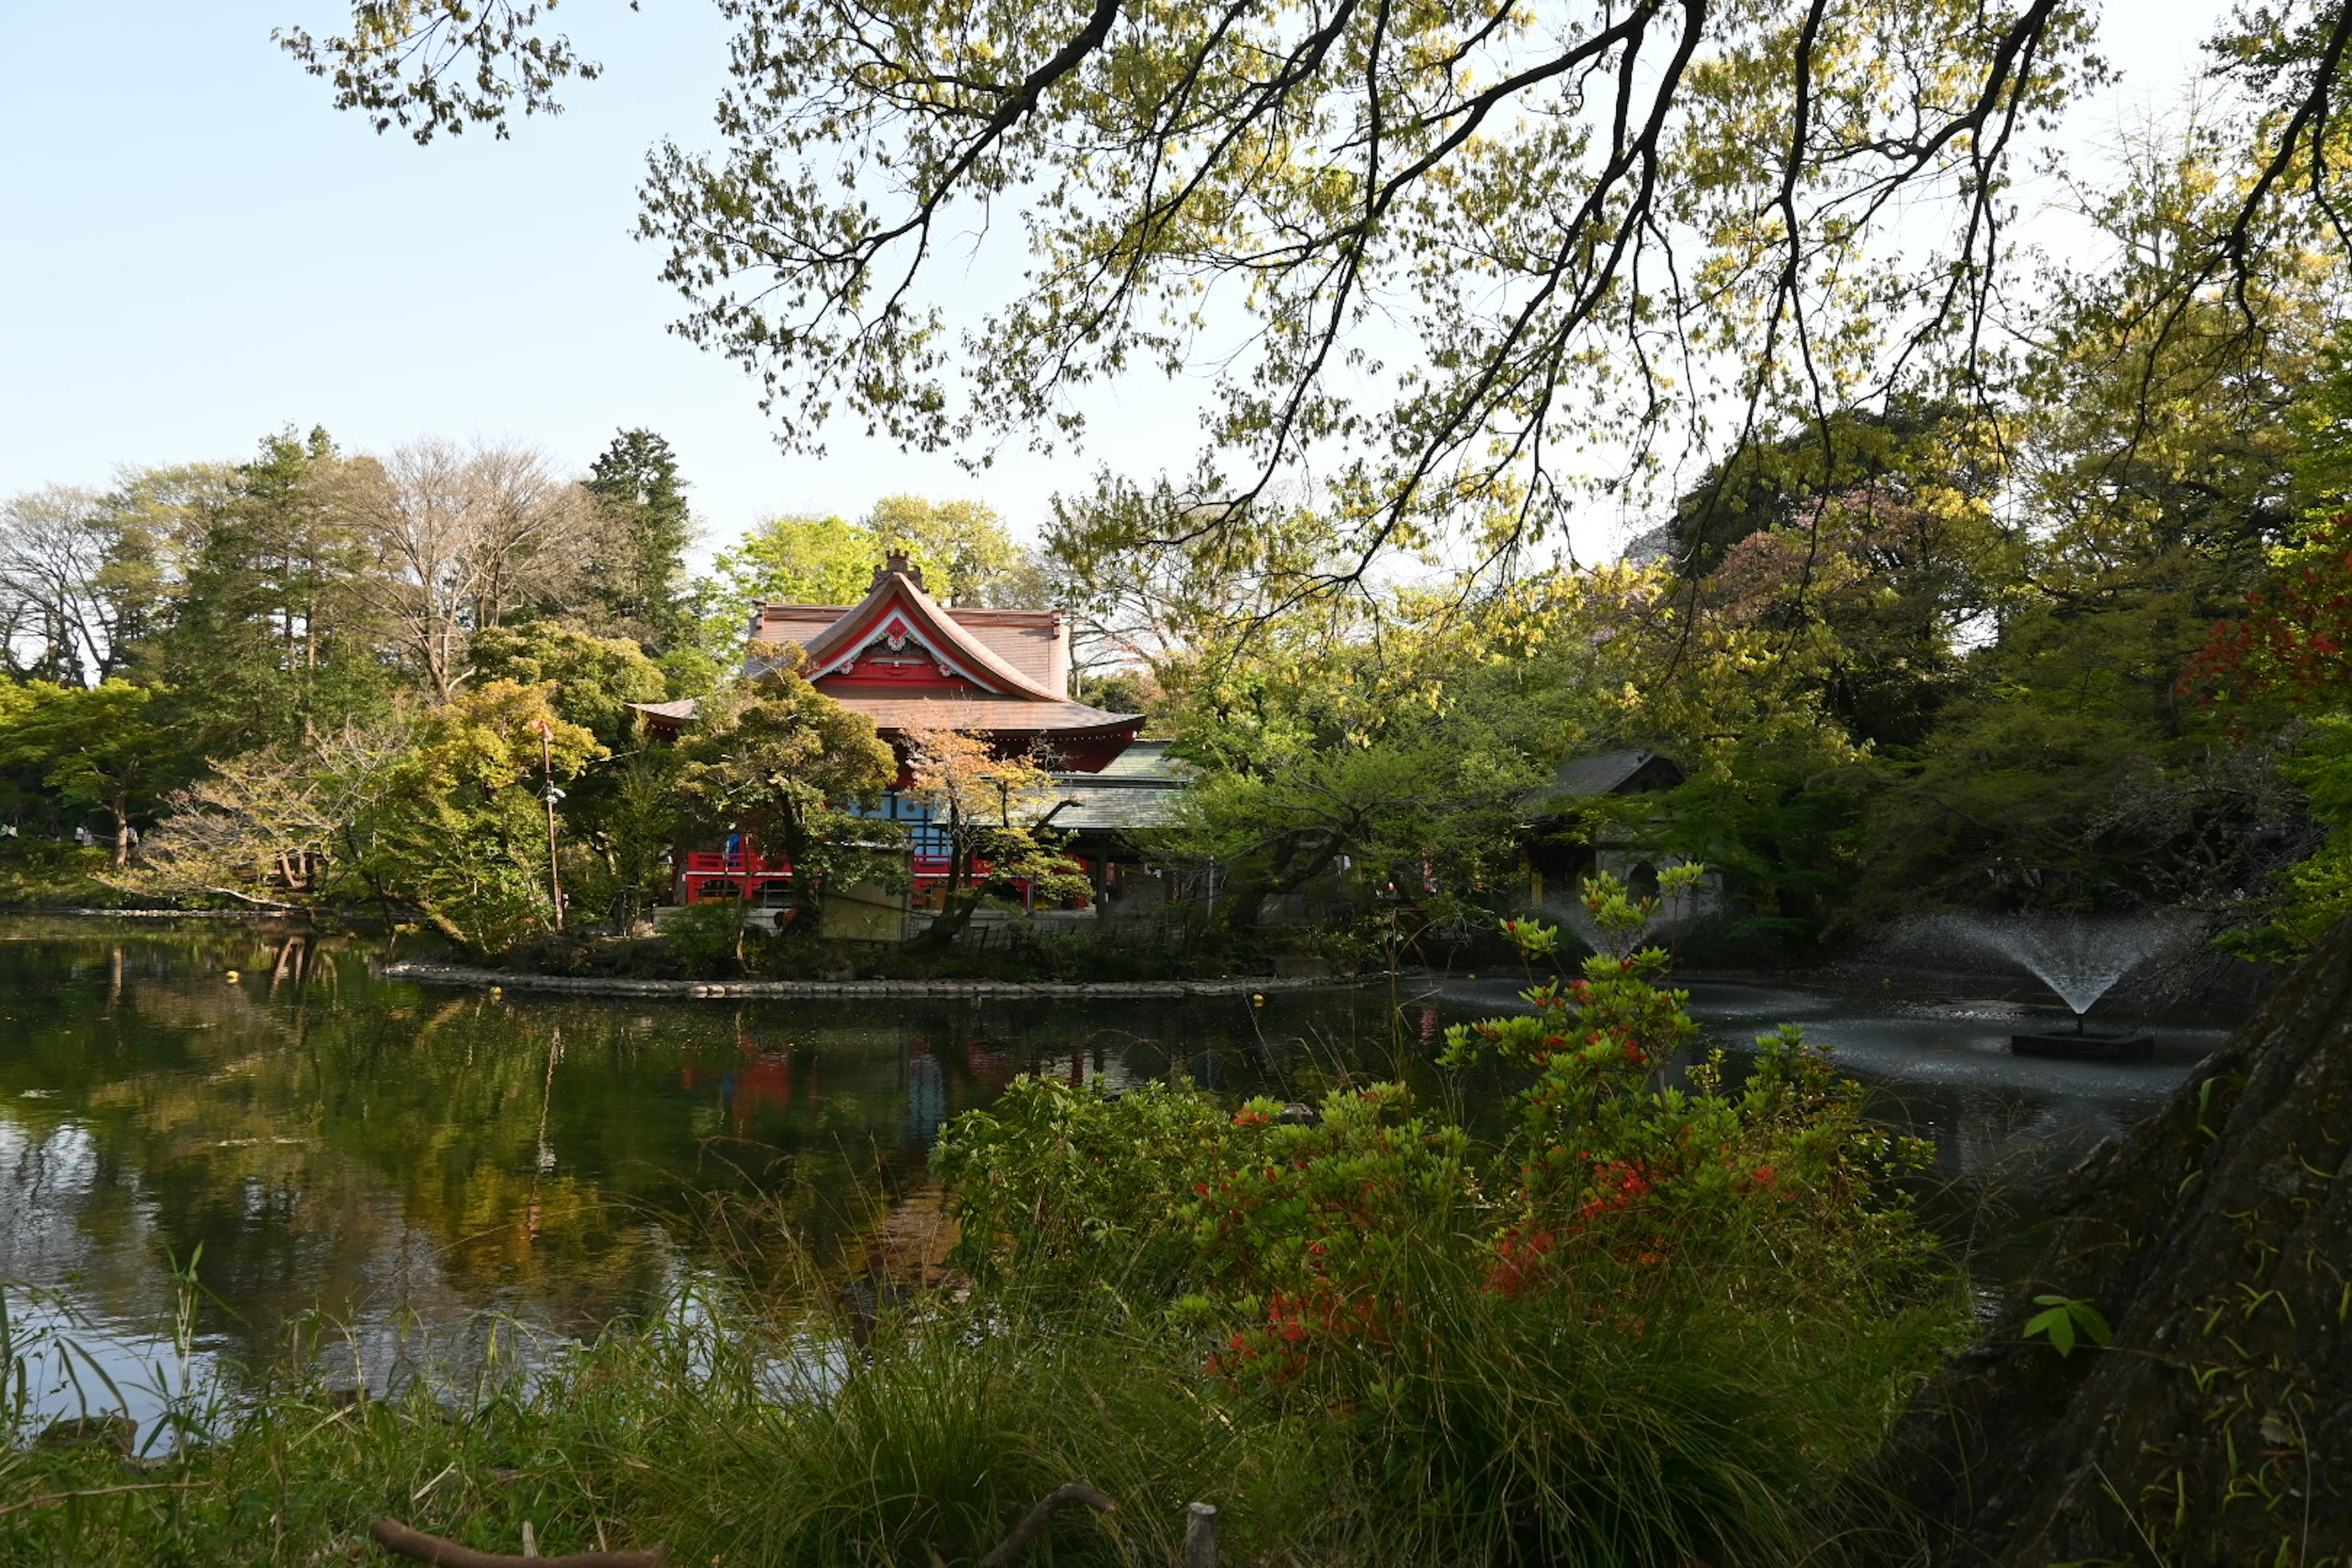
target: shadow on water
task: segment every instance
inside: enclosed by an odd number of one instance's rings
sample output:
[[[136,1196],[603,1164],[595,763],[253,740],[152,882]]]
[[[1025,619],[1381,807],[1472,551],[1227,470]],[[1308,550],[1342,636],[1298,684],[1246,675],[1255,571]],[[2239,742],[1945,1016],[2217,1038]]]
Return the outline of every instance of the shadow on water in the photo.
[[[565,1337],[659,1310],[695,1279],[741,1280],[758,1259],[701,1224],[714,1203],[746,1195],[817,1258],[850,1266],[877,1244],[893,1204],[924,1188],[929,1147],[946,1119],[988,1103],[1022,1071],[1120,1088],[1181,1072],[1213,1091],[1307,1098],[1355,1077],[1402,1075],[1477,1115],[1508,1087],[1498,1079],[1444,1084],[1430,1063],[1444,1025],[1508,1008],[1512,984],[1451,985],[1391,1013],[1385,988],[1185,1001],[665,1003],[450,992],[373,978],[382,943],[229,921],[167,923],[0,917],[0,1268],[19,1330],[42,1323],[36,1287],[69,1302],[94,1356],[129,1382],[162,1359],[181,1296],[169,1264],[201,1251],[204,1302],[191,1364],[266,1361],[307,1321],[335,1322],[352,1373],[375,1384],[420,1342],[446,1361],[481,1357],[497,1321]],[[1805,1023],[1881,1094],[1885,1112],[1936,1139],[1952,1189],[1940,1219],[1982,1231],[1995,1269],[2015,1270],[2038,1181],[2151,1109],[2221,1032],[2163,1030],[2156,1061],[2126,1067],[2016,1060],[2002,1047],[2018,1009],[1939,1002],[1905,1005],[1777,987],[1699,985],[1692,1003],[1710,1038],[1737,1047],[1783,1018]],[[2013,1194],[2010,1217],[1987,1222],[1976,1194]]]

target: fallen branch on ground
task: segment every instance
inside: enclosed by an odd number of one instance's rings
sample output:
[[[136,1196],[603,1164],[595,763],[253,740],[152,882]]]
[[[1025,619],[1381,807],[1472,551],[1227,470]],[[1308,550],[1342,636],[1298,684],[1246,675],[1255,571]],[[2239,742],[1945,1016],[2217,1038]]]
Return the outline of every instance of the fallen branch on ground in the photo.
[[[1055,1513],[1071,1505],[1082,1503],[1098,1514],[1113,1512],[1117,1506],[1111,1499],[1084,1481],[1073,1481],[1055,1489],[1032,1510],[1004,1542],[981,1560],[975,1568],[1008,1568],[1044,1531]]]
[[[385,1516],[375,1521],[369,1530],[370,1537],[388,1552],[437,1568],[668,1568],[666,1552],[659,1545],[647,1550],[593,1552],[551,1557],[526,1556],[480,1552],[414,1529]]]

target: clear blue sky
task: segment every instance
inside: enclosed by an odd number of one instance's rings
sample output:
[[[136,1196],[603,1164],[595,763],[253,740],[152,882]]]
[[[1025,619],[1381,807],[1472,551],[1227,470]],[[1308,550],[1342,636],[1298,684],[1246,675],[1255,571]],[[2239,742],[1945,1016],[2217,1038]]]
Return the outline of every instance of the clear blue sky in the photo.
[[[522,123],[506,143],[479,133],[423,148],[329,109],[327,91],[270,43],[271,26],[299,23],[324,34],[349,12],[327,0],[0,0],[0,494],[47,482],[103,483],[118,465],[242,456],[270,428],[323,424],[349,448],[379,448],[423,433],[520,437],[583,468],[619,425],[656,428],[677,446],[705,525],[722,542],[761,515],[792,509],[856,511],[889,491],[983,496],[1028,533],[1056,489],[1077,489],[1098,460],[1140,474],[1185,467],[1191,442],[1181,397],[1144,391],[1129,418],[1097,415],[1088,452],[1047,462],[1015,451],[985,476],[845,436],[824,459],[784,457],[772,446],[747,377],[665,331],[680,301],[654,278],[658,254],[632,237],[644,151],[664,133],[701,144],[723,68],[725,31],[713,8],[692,0],[651,0],[635,15],[617,0],[572,0],[558,18],[608,73],[570,90],[567,114]],[[2137,102],[2168,100],[2218,5],[2213,0],[2111,5],[2106,44]],[[2111,108],[2082,121],[2085,135],[2113,122]]]

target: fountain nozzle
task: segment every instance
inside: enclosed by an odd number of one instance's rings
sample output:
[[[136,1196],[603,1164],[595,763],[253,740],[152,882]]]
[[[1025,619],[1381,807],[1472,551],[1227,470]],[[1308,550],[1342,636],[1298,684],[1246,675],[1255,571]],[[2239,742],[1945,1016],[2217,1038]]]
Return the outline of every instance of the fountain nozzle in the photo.
[[[2074,1014],[2074,1032],[2078,1034],[2084,1032],[2085,1026],[2085,1015],[2079,1011]]]

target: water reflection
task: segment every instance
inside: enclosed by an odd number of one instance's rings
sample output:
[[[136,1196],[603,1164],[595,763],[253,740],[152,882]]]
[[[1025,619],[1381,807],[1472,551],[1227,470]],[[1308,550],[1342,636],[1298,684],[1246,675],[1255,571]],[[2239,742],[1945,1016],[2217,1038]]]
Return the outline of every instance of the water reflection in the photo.
[[[167,927],[16,918],[0,922],[0,1279],[64,1288],[96,1324],[131,1342],[169,1321],[173,1299],[164,1259],[203,1251],[207,1347],[244,1359],[271,1353],[314,1310],[375,1340],[427,1330],[452,1336],[487,1309],[564,1335],[657,1307],[689,1272],[741,1265],[696,1224],[714,1198],[754,1193],[771,1199],[795,1243],[843,1260],[876,1243],[892,1201],[922,1185],[929,1146],[947,1118],[991,1100],[1024,1070],[1125,1086],[1181,1068],[1210,1085],[1255,1087],[1263,1026],[1286,1037],[1352,1037],[1370,1005],[1352,998],[1255,1012],[1244,998],[1190,1004],[701,1004],[664,1005],[436,991],[371,977],[372,944],[220,921]]]
[[[1445,1025],[1508,1005],[1509,984],[1450,987],[1391,1013],[1386,990],[1178,1003],[647,1003],[452,993],[373,978],[380,944],[229,921],[168,924],[0,919],[0,1280],[61,1289],[131,1360],[150,1360],[175,1304],[167,1262],[203,1249],[203,1352],[246,1361],[275,1353],[313,1312],[341,1324],[360,1371],[384,1366],[421,1332],[457,1357],[479,1353],[487,1311],[562,1335],[658,1308],[689,1278],[759,1266],[697,1223],[715,1200],[759,1194],[799,1245],[842,1263],[900,1245],[921,1214],[927,1152],[945,1120],[989,1101],[1024,1070],[1121,1088],[1181,1070],[1213,1089],[1305,1097],[1357,1073],[1405,1075],[1477,1110],[1502,1099],[1499,1080],[1442,1086],[1430,1062]],[[1889,1008],[1822,992],[1702,985],[1693,1003],[1713,1038],[1735,1045],[1784,1017],[1801,1020],[1885,1095],[1885,1109],[1935,1138],[1955,1189],[2030,1192],[2042,1176],[2147,1112],[2220,1031],[2166,1031],[2157,1062],[2128,1066],[2017,1061],[2002,1048],[2011,1020],[1948,1003]],[[1955,1201],[1951,1224],[1979,1226],[1980,1211]]]

